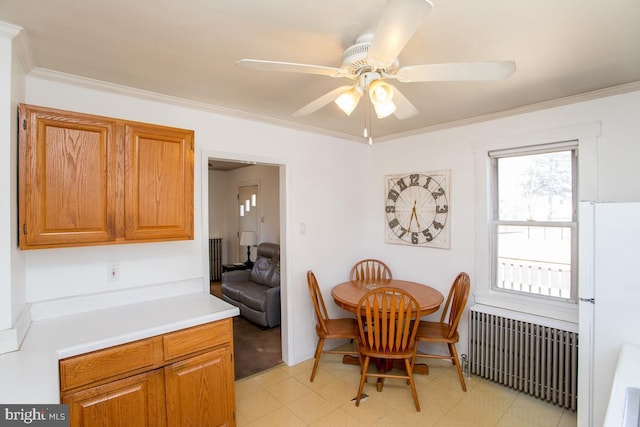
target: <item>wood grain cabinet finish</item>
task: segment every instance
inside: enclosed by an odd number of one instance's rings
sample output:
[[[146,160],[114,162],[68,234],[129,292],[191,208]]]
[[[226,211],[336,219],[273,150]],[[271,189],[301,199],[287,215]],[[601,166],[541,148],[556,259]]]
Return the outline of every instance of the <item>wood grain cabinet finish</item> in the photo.
[[[19,155],[19,210],[21,229],[20,248],[55,246],[62,243],[69,245],[113,242],[116,238],[116,215],[117,121],[105,118],[31,107],[21,105],[20,110]]]
[[[234,408],[226,397],[234,394],[234,370],[231,360],[229,347],[224,347],[178,362],[169,365],[164,368],[166,389],[168,426],[229,426],[234,424]]]
[[[186,239],[193,239],[193,132],[176,129],[162,128],[152,125],[126,123],[125,131],[125,238],[129,240]]]
[[[71,426],[169,426],[173,427],[192,426],[235,426],[235,391],[233,357],[232,319],[218,321],[69,358],[60,361],[61,402],[70,405]],[[218,334],[214,339],[202,338],[202,334]]]
[[[21,104],[19,108],[19,141],[18,196],[21,249],[29,249],[157,241],[193,239],[193,131]]]
[[[115,377],[129,376],[133,373],[151,369],[162,366],[163,356],[162,340],[159,336],[145,339],[81,355],[60,361],[60,387],[63,392],[90,384],[96,384]]]
[[[62,403],[69,404],[70,414],[70,427],[107,426],[122,426],[159,427],[166,426],[166,405],[164,389],[164,378],[162,370],[158,369],[153,371],[118,380],[63,396]]]

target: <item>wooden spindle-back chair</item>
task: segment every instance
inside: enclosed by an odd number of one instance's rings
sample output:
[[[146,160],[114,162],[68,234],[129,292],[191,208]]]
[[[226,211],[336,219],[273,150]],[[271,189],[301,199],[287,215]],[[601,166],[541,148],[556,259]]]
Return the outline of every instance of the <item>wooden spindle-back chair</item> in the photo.
[[[364,295],[358,304],[356,310],[359,335],[358,344],[363,362],[359,387],[355,406],[359,406],[365,382],[367,377],[388,378],[400,378],[408,380],[412,391],[416,410],[421,411],[413,376],[413,362],[415,355],[416,343],[415,339],[418,321],[420,317],[420,306],[414,297],[402,290],[389,287],[382,287],[373,290]],[[371,358],[392,359],[404,359],[405,373],[394,374],[387,372],[367,372]]]
[[[392,279],[392,274],[390,268],[382,261],[375,259],[363,259],[355,264],[352,268],[350,274],[350,280],[377,280]]]
[[[448,345],[449,355],[442,355],[417,352],[416,357],[434,358],[443,359],[450,359],[457,369],[459,378],[463,391],[466,391],[466,385],[455,345],[459,341],[458,326],[469,296],[470,288],[470,279],[468,273],[462,272],[457,275],[452,285],[448,297],[439,322],[429,321],[420,321],[417,332],[416,339],[419,342],[432,343],[444,343]]]
[[[357,321],[353,318],[329,318],[327,310],[315,275],[310,269],[307,273],[307,281],[317,320],[316,329],[318,340],[314,358],[314,364],[310,379],[310,383],[314,381],[320,358],[322,353],[329,354],[342,354],[359,355],[358,351],[338,350],[323,350],[324,343],[326,339],[347,339],[352,340],[357,339],[358,333],[358,328]]]

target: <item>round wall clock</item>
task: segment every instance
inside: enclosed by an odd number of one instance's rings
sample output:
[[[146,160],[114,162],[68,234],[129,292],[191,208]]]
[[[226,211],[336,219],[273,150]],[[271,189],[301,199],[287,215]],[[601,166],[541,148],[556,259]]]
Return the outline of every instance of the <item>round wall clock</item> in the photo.
[[[450,171],[438,171],[436,172],[412,173],[386,176],[385,203],[386,227],[386,242],[416,246],[443,248],[449,248],[449,214],[450,210],[449,193]]]

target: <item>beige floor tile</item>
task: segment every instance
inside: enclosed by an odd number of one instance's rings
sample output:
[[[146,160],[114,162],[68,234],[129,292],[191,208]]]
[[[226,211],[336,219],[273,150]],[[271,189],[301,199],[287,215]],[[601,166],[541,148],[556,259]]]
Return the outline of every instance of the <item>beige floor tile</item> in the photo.
[[[414,375],[421,408],[420,412],[416,411],[410,387],[403,379],[386,379],[382,392],[377,392],[374,378],[370,378],[364,392],[370,396],[357,407],[352,399],[357,392],[360,376],[358,366],[342,364],[342,355],[324,355],[313,384],[309,380],[313,363],[312,359],[293,367],[281,366],[236,382],[237,423],[238,427],[277,426],[350,427],[391,426],[444,426],[477,427],[488,426],[511,427],[540,427],[544,426],[575,427],[578,421],[575,413],[509,388],[475,376],[466,380],[468,392],[463,392],[454,366],[446,361],[428,360],[430,375]]]
[[[559,424],[558,422],[558,427],[573,427],[577,426],[577,414],[574,412],[568,410],[564,410],[561,418]]]
[[[264,387],[268,387],[282,382],[291,377],[291,376],[287,370],[283,370],[279,368],[275,368],[270,370],[269,370],[260,375],[252,377],[254,381]]]
[[[308,424],[315,422],[338,408],[336,404],[328,401],[322,397],[315,393],[310,393],[286,405],[288,409]]]
[[[238,400],[236,401],[237,413],[237,423],[240,425],[245,425],[253,421],[257,420],[282,407],[282,405],[278,400],[265,390],[258,391],[259,392]]]
[[[492,427],[496,425],[497,420],[490,418],[476,418],[465,413],[460,413],[456,411],[452,411],[433,425],[437,427]],[[518,427],[517,424],[511,427]]]
[[[472,391],[466,393],[459,401],[443,418],[437,425],[460,425],[495,426],[515,400],[518,394],[495,389],[481,385],[477,387]]]
[[[380,393],[376,393],[375,388],[372,388],[372,394],[368,393],[369,397],[365,400],[361,402],[359,407],[355,407],[355,401],[351,401],[346,403],[341,406],[341,409],[356,421],[357,425],[372,426],[387,414],[390,409],[384,399],[380,397]]]
[[[235,392],[236,400],[238,400],[256,393],[262,390],[262,386],[251,378],[247,378],[235,382]]]
[[[503,419],[512,422],[516,422],[516,425],[529,426],[557,426],[561,418],[564,411],[562,408],[528,395],[520,393],[513,403],[506,412]],[[515,425],[507,423],[501,421],[500,426]]]
[[[317,390],[317,394],[329,401],[340,406],[345,403],[349,402],[352,398],[356,396],[358,385],[357,380],[343,379],[345,380],[338,380],[330,383]]]
[[[319,369],[315,377],[313,382],[310,382],[310,373],[304,372],[293,376],[302,383],[303,382],[312,390],[316,391],[327,385],[331,383],[339,380],[344,377],[344,374],[340,374],[336,372],[327,371]]]
[[[266,415],[243,426],[238,427],[305,427],[307,424],[285,407],[282,407]]]
[[[419,427],[426,427],[435,426],[438,421],[443,417],[440,416],[436,416],[424,411],[419,412],[412,411],[407,411],[393,410],[389,412],[382,418],[377,421],[373,426],[380,427],[400,427],[404,426]]]
[[[310,388],[303,384],[295,378],[289,378],[285,380],[264,388],[279,401],[283,404],[287,404],[299,399],[312,392]]]
[[[278,369],[284,372],[291,377],[293,377],[305,372],[310,376],[313,365],[313,360],[311,359],[293,366],[289,366],[285,365],[279,367]]]
[[[359,423],[340,408],[337,408],[318,420],[308,425],[314,427],[350,427],[357,426]]]

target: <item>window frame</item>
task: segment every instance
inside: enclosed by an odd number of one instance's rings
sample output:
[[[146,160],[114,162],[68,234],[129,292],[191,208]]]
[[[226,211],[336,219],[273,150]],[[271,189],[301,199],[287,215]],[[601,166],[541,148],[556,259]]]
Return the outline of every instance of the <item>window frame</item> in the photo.
[[[559,301],[576,304],[578,292],[578,204],[579,145],[577,140],[550,143],[489,151],[487,154],[490,160],[491,208],[490,267],[490,287],[493,292],[512,294],[525,298],[532,298],[539,300]],[[569,228],[571,232],[571,254],[570,294],[567,298],[538,294],[498,287],[498,230],[500,226],[512,226],[540,228]],[[500,220],[499,215],[500,202],[499,185],[499,175],[498,160],[500,159],[570,151],[571,159],[571,170],[572,212],[570,221],[511,220]]]
[[[577,325],[579,317],[578,303],[534,298],[503,292],[497,292],[491,288],[491,204],[491,181],[489,151],[539,145],[561,141],[578,141],[579,156],[578,191],[579,212],[592,201],[599,201],[598,188],[598,147],[602,133],[602,124],[599,120],[566,125],[566,120],[546,120],[522,130],[522,123],[518,121],[517,126],[502,126],[494,132],[487,132],[470,141],[472,150],[474,182],[474,254],[475,264],[472,278],[474,287],[470,305],[474,304],[519,312],[526,316],[540,317]],[[579,266],[579,291],[590,286],[588,277],[583,277],[584,264],[589,258],[589,251],[582,247],[578,254]],[[580,226],[580,234],[589,233],[588,229]],[[579,246],[584,245],[579,235]]]

